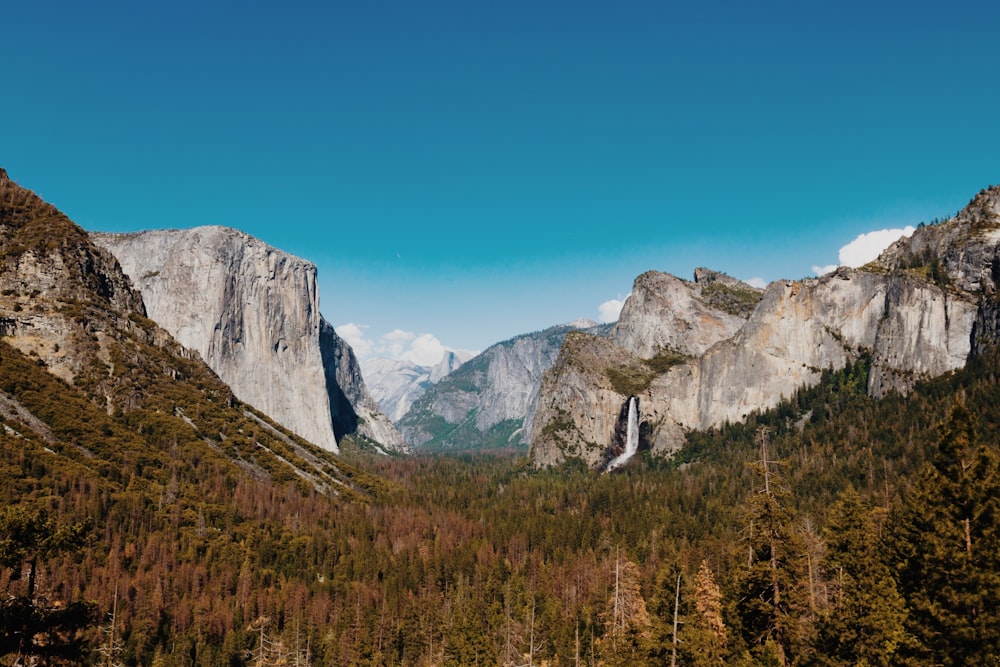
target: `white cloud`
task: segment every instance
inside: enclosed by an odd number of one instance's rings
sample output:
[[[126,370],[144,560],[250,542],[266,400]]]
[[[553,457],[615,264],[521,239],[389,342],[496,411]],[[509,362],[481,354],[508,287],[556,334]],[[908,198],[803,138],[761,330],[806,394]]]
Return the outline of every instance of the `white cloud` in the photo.
[[[351,323],[335,327],[337,333],[351,346],[359,360],[366,361],[376,357],[407,361],[422,366],[433,366],[441,361],[446,352],[455,352],[466,358],[471,358],[476,352],[458,350],[444,345],[433,335],[428,333],[418,334],[397,328],[374,339],[370,338],[366,331],[370,326]]]
[[[839,250],[839,265],[813,266],[812,269],[818,276],[831,272],[839,266],[860,267],[874,260],[890,245],[902,237],[908,237],[914,233],[915,229],[911,224],[902,228],[884,229],[861,234]]]
[[[840,249],[839,256],[841,265],[852,267],[860,267],[877,258],[879,254],[895,241],[902,237],[908,237],[914,233],[915,228],[909,225],[902,229],[884,229],[859,235],[856,239]]]
[[[414,340],[417,336],[412,332],[406,331],[399,329],[395,329],[390,332],[382,336],[382,339],[388,342],[408,342]]]
[[[410,343],[417,337],[415,333],[398,329],[394,330],[380,337],[379,354],[394,359],[398,359],[402,358]]]
[[[766,287],[768,283],[763,278],[759,277],[754,277],[744,281],[748,284],[754,287],[762,289]]]
[[[358,357],[367,357],[373,354],[375,347],[374,343],[365,336],[364,329],[368,328],[367,325],[361,325],[351,322],[334,327],[337,334],[349,344]]]
[[[432,366],[440,362],[444,355],[448,350],[437,338],[430,334],[425,333],[414,338],[411,343],[408,351],[402,354],[400,358],[410,361],[418,365],[425,366]]]
[[[625,301],[628,295],[625,298],[613,299],[601,303],[598,307],[599,321],[603,323],[609,323],[617,321]]]

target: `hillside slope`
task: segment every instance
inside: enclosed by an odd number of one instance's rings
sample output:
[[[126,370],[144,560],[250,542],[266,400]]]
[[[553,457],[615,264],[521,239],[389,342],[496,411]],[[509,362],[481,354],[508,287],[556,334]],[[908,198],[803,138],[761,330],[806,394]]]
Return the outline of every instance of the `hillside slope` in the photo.
[[[144,315],[143,303],[112,255],[91,242],[88,235],[55,208],[15,183],[0,169],[0,476],[0,505],[20,515],[46,514],[63,525],[79,522],[96,527],[87,550],[75,560],[39,561],[39,602],[57,610],[69,599],[94,600],[101,610],[108,609],[120,583],[119,618],[129,629],[129,642],[141,664],[150,664],[158,641],[185,630],[197,613],[206,647],[221,647],[226,634],[243,627],[241,603],[226,580],[240,574],[239,563],[261,559],[261,544],[273,551],[303,531],[292,524],[318,528],[343,504],[366,503],[386,492],[388,484],[288,431],[237,398],[205,363]],[[262,604],[276,595],[265,591],[272,576],[264,567],[246,571],[244,584],[262,590]],[[18,570],[5,579],[8,593],[19,593]],[[224,664],[206,653],[198,664]]]
[[[355,494],[361,490],[349,482],[350,474],[339,473],[338,463],[327,452],[275,425],[270,418],[237,400],[230,389],[195,355],[146,317],[142,301],[112,255],[91,243],[88,234],[31,192],[16,185],[0,169],[0,325],[2,329],[6,415],[20,422],[18,433],[52,445],[60,443],[60,455],[85,465],[107,464],[122,456],[150,457],[166,469],[171,458],[157,447],[189,443],[206,458],[262,480],[299,480],[317,492]]]

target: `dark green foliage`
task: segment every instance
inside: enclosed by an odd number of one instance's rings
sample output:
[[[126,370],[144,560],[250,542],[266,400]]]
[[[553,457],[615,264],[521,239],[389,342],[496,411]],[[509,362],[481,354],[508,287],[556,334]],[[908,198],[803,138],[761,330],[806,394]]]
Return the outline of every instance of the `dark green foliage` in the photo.
[[[611,382],[613,390],[625,397],[638,395],[645,391],[656,377],[665,373],[671,368],[687,360],[686,356],[666,350],[661,350],[658,354],[647,360],[638,360],[628,366],[606,368],[605,374]]]
[[[610,367],[605,370],[605,374],[610,381],[613,389],[618,393],[624,396],[632,396],[640,394],[648,388],[656,374],[642,362],[630,366],[620,367]]]
[[[88,522],[56,528],[55,523],[44,510],[30,510],[21,504],[0,508],[0,566],[8,568],[19,568],[26,562],[35,562],[46,559],[62,552],[71,552],[81,549],[86,542],[86,537],[91,527]]]
[[[752,312],[762,297],[762,292],[746,287],[727,285],[721,282],[714,282],[705,286],[701,292],[702,299],[710,305],[730,314],[745,316]]]
[[[33,604],[27,597],[10,597],[0,602],[0,658],[15,656],[23,661],[35,658],[48,665],[80,665],[88,653],[89,639],[85,633],[86,629],[97,622],[95,605],[82,602],[73,602],[56,606]]]
[[[806,592],[806,547],[793,525],[794,515],[784,504],[776,491],[777,479],[769,479],[748,499],[744,527],[748,555],[746,565],[738,575],[740,586],[737,609],[744,641],[755,655],[775,653],[782,664],[802,650],[804,642],[800,627],[807,613]],[[773,464],[764,457],[762,461],[763,475],[772,476],[767,468]]]
[[[819,618],[814,663],[822,665],[860,664],[885,667],[902,664],[901,656],[907,639],[905,625],[907,614],[904,600],[898,591],[880,536],[886,513],[885,508],[863,503],[857,493],[852,490],[845,493],[831,511],[826,530],[826,555],[822,562],[822,569],[830,579],[827,606]]]
[[[1000,461],[995,446],[980,443],[973,415],[965,405],[958,403],[942,428],[937,454],[908,493],[893,526],[895,554],[901,589],[911,609],[911,630],[921,643],[917,656],[944,665],[992,664],[1000,660],[1000,618],[995,614],[1000,605]]]
[[[53,600],[49,594],[39,595],[37,588],[39,569],[46,561],[64,553],[75,553],[82,550],[91,527],[88,522],[58,527],[43,509],[30,509],[23,505],[11,505],[0,509],[0,568],[9,569],[8,582],[23,581],[21,588],[8,585],[8,594],[0,603],[0,658],[12,656],[23,665],[35,658],[46,664],[65,665],[79,664],[85,654],[87,640],[84,630],[96,621],[94,605],[78,601]]]
[[[657,375],[665,373],[673,367],[688,360],[687,356],[667,350],[662,350],[653,357],[645,361],[646,365]]]
[[[476,410],[472,409],[464,420],[457,424],[448,423],[443,417],[435,415],[424,420],[421,425],[434,436],[421,445],[421,450],[431,453],[436,452],[452,452],[489,450],[524,449],[516,436],[522,427],[523,420],[504,420],[490,427],[484,431],[480,431],[476,424]]]
[[[943,289],[949,287],[951,283],[951,278],[940,258],[930,248],[925,248],[921,253],[907,255],[902,262],[901,268],[939,286]]]

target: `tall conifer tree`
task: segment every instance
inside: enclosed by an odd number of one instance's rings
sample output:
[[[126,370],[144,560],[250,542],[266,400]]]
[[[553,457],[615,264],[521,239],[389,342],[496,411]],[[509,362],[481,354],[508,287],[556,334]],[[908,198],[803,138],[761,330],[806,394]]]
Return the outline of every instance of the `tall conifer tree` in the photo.
[[[910,606],[913,632],[926,654],[918,656],[929,663],[948,666],[997,664],[1000,660],[1000,536],[1000,461],[995,446],[981,444],[977,437],[974,416],[959,402],[941,428],[938,452],[908,495],[894,528],[895,546],[901,589]]]
[[[881,542],[871,510],[863,504],[854,490],[844,493],[832,510],[827,528],[826,553],[822,566],[830,581],[830,606],[819,618],[816,647],[816,663],[823,665],[867,665],[871,667],[888,667],[899,663],[897,654],[905,638],[905,605],[882,553]]]

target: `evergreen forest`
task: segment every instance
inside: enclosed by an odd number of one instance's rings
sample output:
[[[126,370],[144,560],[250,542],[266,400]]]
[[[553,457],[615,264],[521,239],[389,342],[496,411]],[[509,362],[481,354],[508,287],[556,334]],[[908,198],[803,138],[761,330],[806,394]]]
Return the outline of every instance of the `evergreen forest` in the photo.
[[[173,434],[157,434],[152,420],[139,428],[162,457],[117,450],[100,474],[20,436],[17,419],[6,418],[0,438],[0,589],[0,664],[185,665],[332,665],[988,665],[1000,658],[1000,478],[997,452],[1000,357],[993,352],[971,360],[967,368],[876,402],[866,396],[867,363],[826,374],[822,383],[743,423],[689,435],[688,445],[671,461],[641,459],[610,475],[571,465],[552,471],[535,471],[520,452],[401,458],[371,455],[347,442],[345,472],[364,482],[353,493],[334,496],[295,479],[242,474]],[[77,440],[87,425],[111,442],[128,415],[98,420],[73,403],[69,387],[8,347],[2,350],[4,392],[79,412]],[[57,436],[67,426],[59,410],[40,410]]]

